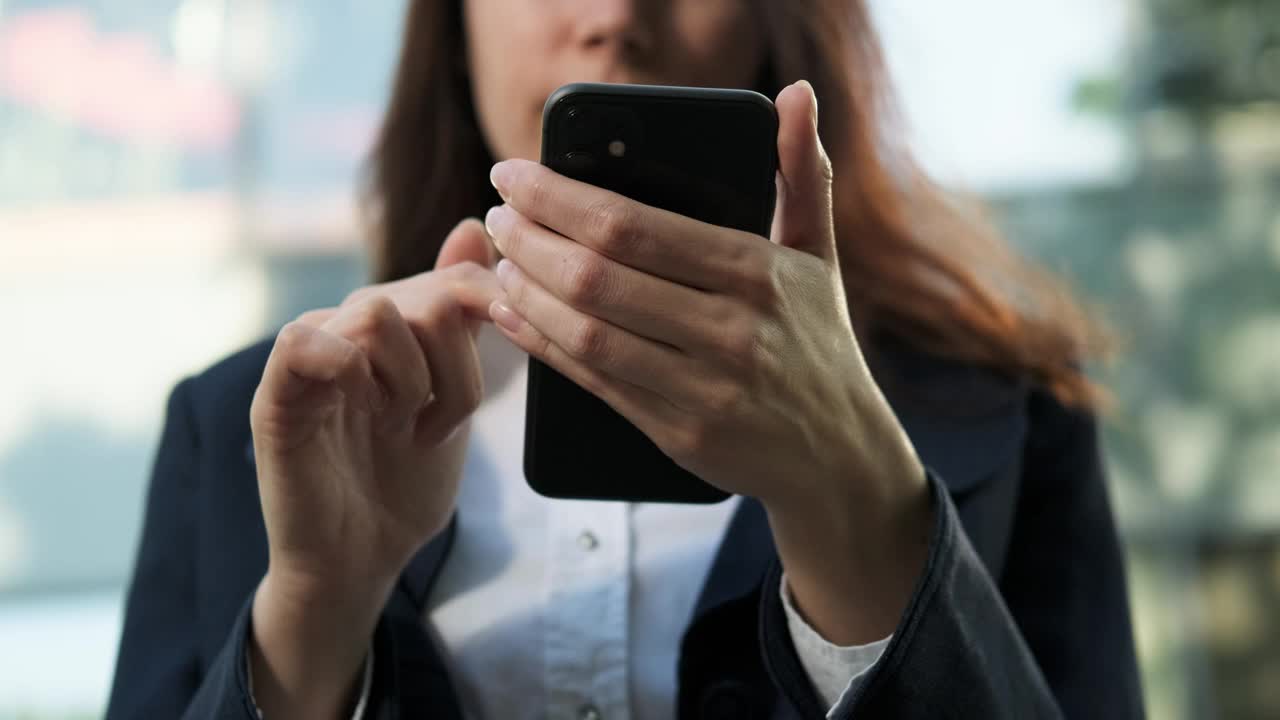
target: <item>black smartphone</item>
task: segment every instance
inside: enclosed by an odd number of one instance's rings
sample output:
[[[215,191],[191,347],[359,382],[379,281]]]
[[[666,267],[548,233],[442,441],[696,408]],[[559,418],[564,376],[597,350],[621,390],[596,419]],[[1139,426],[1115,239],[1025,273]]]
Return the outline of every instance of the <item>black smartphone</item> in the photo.
[[[622,194],[634,200],[717,225],[768,236],[775,205],[777,114],[771,101],[758,93],[740,90],[579,83],[564,86],[550,95],[543,112],[541,162],[557,173]],[[550,497],[648,502],[713,503],[729,496],[678,466],[637,428],[602,401],[539,360],[530,359],[523,468],[533,490]]]

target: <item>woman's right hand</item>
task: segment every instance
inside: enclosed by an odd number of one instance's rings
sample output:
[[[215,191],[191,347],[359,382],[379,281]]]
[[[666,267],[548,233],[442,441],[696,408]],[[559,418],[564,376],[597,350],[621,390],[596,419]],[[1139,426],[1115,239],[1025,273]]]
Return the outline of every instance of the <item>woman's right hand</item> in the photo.
[[[467,421],[482,399],[482,377],[475,344],[476,329],[488,319],[488,306],[502,294],[492,270],[496,254],[482,225],[474,220],[461,223],[445,241],[435,270],[399,281],[360,289],[337,307],[306,313],[280,331],[253,400],[250,415],[262,508],[268,537],[269,565],[254,601],[253,675],[257,702],[267,718],[329,716],[343,705],[379,614],[399,574],[415,551],[445,527],[454,508],[467,438]]]

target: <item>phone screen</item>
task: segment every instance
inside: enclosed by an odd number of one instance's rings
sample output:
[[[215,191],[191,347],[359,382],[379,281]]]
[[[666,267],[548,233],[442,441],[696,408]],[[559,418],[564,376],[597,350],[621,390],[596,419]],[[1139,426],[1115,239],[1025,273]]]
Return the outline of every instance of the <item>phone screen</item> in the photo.
[[[767,236],[774,208],[777,118],[771,103],[761,95],[743,91],[582,84],[563,87],[548,100],[543,120],[543,163],[560,174],[623,194],[637,201],[721,226]],[[677,466],[632,424],[594,396],[537,360],[531,360],[525,446],[525,470],[528,481],[540,493],[556,497],[677,502],[715,502],[728,496]]]

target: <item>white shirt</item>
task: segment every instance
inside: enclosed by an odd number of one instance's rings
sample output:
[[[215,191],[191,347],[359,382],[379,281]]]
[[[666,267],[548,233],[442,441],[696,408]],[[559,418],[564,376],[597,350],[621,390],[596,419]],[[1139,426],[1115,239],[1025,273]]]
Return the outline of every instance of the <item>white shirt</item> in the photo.
[[[726,527],[739,501],[736,497],[713,506],[553,500],[535,494],[524,480],[522,468],[526,375],[525,358],[486,327],[481,338],[486,378],[486,399],[473,418],[471,443],[460,492],[457,534],[452,550],[426,602],[424,623],[442,646],[467,720],[669,720],[674,717],[679,643]],[[835,712],[887,646],[889,638],[863,646],[839,647],[827,642],[805,622],[790,602],[784,582],[779,589],[796,651],[820,698]],[[372,671],[366,662],[364,688],[356,718],[362,713]]]
[[[489,335],[481,337],[484,358],[494,367],[486,368],[487,398],[473,418],[471,446],[458,503],[459,522],[455,544],[427,601],[427,622],[444,646],[463,707],[473,720],[598,717],[604,720],[668,720],[675,716],[676,671],[681,638],[738,499],[711,505],[684,505],[552,500],[534,493],[525,481],[522,470],[527,362],[502,339]],[[888,639],[863,647],[841,648],[826,642],[796,613],[784,588],[780,588],[797,653],[825,703],[834,707],[852,683],[876,662]]]

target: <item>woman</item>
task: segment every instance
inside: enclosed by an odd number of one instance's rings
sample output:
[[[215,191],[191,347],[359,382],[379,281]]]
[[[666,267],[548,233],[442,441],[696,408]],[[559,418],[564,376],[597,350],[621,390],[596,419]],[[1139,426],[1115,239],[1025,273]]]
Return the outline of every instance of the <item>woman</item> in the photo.
[[[377,280],[336,307],[306,313],[276,335],[176,387],[157,459],[109,717],[558,717],[599,718],[1140,717],[1142,713],[1120,555],[1106,495],[1091,408],[1096,394],[1078,369],[1094,347],[1073,306],[945,200],[886,139],[883,71],[862,1],[413,1],[393,96],[373,161]],[[779,202],[771,240],[695,223],[559,177],[535,163],[541,103],[557,85],[582,80],[755,88],[778,99]],[[741,498],[707,508],[548,501],[529,493],[519,471],[523,352],[540,358],[609,402],[684,467]]]

